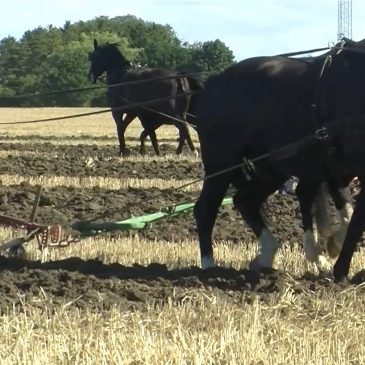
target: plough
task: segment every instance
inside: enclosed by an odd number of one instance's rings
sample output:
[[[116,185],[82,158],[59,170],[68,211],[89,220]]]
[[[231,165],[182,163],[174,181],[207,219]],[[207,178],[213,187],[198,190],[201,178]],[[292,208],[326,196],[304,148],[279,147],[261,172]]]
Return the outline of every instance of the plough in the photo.
[[[36,213],[38,207],[42,189],[40,185],[38,187],[31,215],[29,221],[5,215],[0,215],[0,225],[26,230],[25,236],[18,237],[6,242],[3,242],[0,246],[0,253],[8,250],[11,252],[15,253],[31,240],[36,238],[38,242],[38,246],[41,251],[48,247],[63,247],[67,246],[72,242],[78,241],[76,237],[63,237],[61,225],[56,224],[52,225],[42,225],[35,222]]]
[[[77,222],[71,225],[72,228],[80,232],[80,237],[87,237],[118,230],[123,231],[133,230],[148,229],[153,222],[160,220],[166,217],[172,217],[188,213],[194,208],[195,203],[186,203],[161,209],[160,211],[141,216],[129,218],[125,220],[114,222],[109,222],[97,223],[86,221]],[[228,205],[232,204],[232,198],[225,198],[222,203],[222,205]]]
[[[0,215],[0,225],[22,229],[26,231],[25,235],[0,244],[0,253],[8,250],[12,255],[17,255],[24,247],[27,243],[36,238],[38,243],[38,248],[42,251],[47,248],[67,247],[72,243],[80,241],[80,239],[114,231],[123,231],[148,229],[152,223],[167,217],[172,217],[185,214],[193,210],[195,203],[186,203],[165,208],[159,211],[141,216],[129,218],[121,221],[100,223],[87,221],[79,221],[70,225],[71,229],[80,233],[77,235],[72,235],[64,236],[62,232],[62,228],[60,224],[46,225],[42,225],[34,222],[41,194],[42,187],[38,186],[37,192],[29,221],[5,215]],[[221,205],[232,205],[232,198],[225,198]]]

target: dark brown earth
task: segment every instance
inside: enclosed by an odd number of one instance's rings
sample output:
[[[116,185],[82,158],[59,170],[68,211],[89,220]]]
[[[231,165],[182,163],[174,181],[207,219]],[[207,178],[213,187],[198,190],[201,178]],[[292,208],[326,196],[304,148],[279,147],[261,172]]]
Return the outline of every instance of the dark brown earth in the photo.
[[[48,142],[44,143],[26,144],[0,144],[0,148],[9,153],[5,156],[0,158],[0,174],[19,174],[23,176],[77,176],[81,177],[90,176],[96,176],[120,178],[139,178],[150,179],[160,177],[168,179],[174,178],[177,179],[193,179],[202,176],[202,167],[200,162],[186,164],[185,160],[157,160],[142,162],[134,162],[127,159],[116,158],[116,148],[112,146],[98,146],[78,145],[74,146],[66,145],[52,145]],[[42,153],[42,158],[35,158],[34,155],[14,156],[12,151],[28,151],[36,153]],[[161,148],[162,154],[170,153],[175,154],[175,149],[171,145],[161,144]],[[138,155],[138,147],[131,149],[131,155]],[[154,156],[152,149],[148,155]]]
[[[238,302],[250,302],[257,294],[265,301],[272,293],[281,291],[288,278],[286,274],[274,271],[263,273],[254,273],[250,271],[218,268],[204,272],[195,267],[168,271],[165,265],[155,263],[145,267],[137,265],[126,267],[119,264],[106,265],[96,260],[85,261],[75,258],[45,263],[26,261],[14,258],[0,257],[0,312],[14,304],[21,304],[24,298],[30,300],[45,293],[53,305],[69,303],[74,307],[101,309],[117,304],[124,308],[143,307],[148,303],[164,303],[175,293],[177,301],[183,298],[187,290],[207,289],[230,298]],[[36,142],[31,144],[0,144],[3,150],[9,151],[8,157],[1,157],[0,174],[20,174],[24,176],[46,175],[51,176],[98,176],[158,178],[169,179],[195,179],[202,174],[200,163],[189,163],[184,160],[145,162],[136,163],[118,158],[114,147],[57,145]],[[195,201],[199,191],[191,193],[169,190],[127,188],[118,190],[95,188],[90,189],[58,187],[43,189],[36,221],[46,224],[59,223],[66,227],[78,220],[115,221],[152,212],[174,204]],[[300,215],[296,198],[291,195],[273,195],[270,199],[268,213],[274,232],[281,240],[296,244],[301,241]],[[182,241],[196,238],[195,224],[191,213],[180,217],[168,218],[155,223],[148,230],[138,231],[139,237],[159,241]],[[30,215],[36,191],[35,187],[23,183],[15,186],[0,185],[0,213],[27,219]],[[253,241],[253,236],[236,211],[229,207],[223,207],[220,212],[214,232],[215,239],[232,241],[238,244]],[[325,279],[307,274],[291,284],[296,293],[321,290],[336,286]],[[12,151],[42,152],[42,157],[26,156],[13,156]],[[176,146],[161,142],[162,150],[172,153]],[[361,272],[352,281],[359,284],[365,280],[365,274]],[[112,234],[127,236],[137,233],[131,231]],[[94,158],[91,165],[84,162],[90,157]]]
[[[166,207],[179,203],[194,202],[199,192],[190,193],[181,191],[164,191],[162,195],[159,189],[140,189],[132,188],[115,190],[96,187],[91,189],[82,189],[71,187],[57,187],[55,188],[45,188],[42,193],[37,214],[37,222],[44,224],[61,224],[68,227],[75,222],[87,220],[92,220],[96,222],[109,221],[117,221],[154,212]],[[299,211],[297,203],[293,196],[273,195],[268,211],[274,230],[282,239],[297,242],[297,238],[301,235]],[[182,241],[196,238],[195,225],[192,213],[177,217],[170,217],[156,222],[147,230],[138,231],[138,235],[142,238],[164,241]],[[33,202],[35,198],[36,188],[26,183],[14,186],[8,186],[0,185],[0,211],[4,214],[26,219],[30,217]],[[250,242],[254,238],[237,211],[231,206],[221,207],[215,230],[215,238],[219,240],[229,240],[235,242],[243,242],[249,238]],[[137,231],[116,233],[122,236],[131,236]]]

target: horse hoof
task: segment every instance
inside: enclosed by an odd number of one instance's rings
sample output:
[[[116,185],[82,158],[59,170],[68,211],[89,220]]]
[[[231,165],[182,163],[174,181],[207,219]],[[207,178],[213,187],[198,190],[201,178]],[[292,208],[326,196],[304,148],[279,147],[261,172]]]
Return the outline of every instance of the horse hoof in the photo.
[[[342,270],[335,264],[334,268],[333,269],[334,282],[343,286],[347,286],[349,285],[349,281],[346,273],[343,272],[346,270]]]
[[[271,270],[272,268],[272,267],[267,265],[263,265],[260,261],[260,257],[257,257],[251,261],[249,265],[249,270],[258,272],[264,270]]]
[[[201,267],[203,270],[207,270],[207,269],[216,267],[217,265],[215,263],[213,258],[211,257],[202,257],[201,260]]]
[[[130,156],[130,151],[128,150],[122,150],[124,151],[120,151],[119,156],[122,157],[126,157]]]
[[[333,281],[341,286],[346,287],[350,285],[350,283],[347,277],[348,276],[344,276],[336,277],[335,275],[335,280]]]

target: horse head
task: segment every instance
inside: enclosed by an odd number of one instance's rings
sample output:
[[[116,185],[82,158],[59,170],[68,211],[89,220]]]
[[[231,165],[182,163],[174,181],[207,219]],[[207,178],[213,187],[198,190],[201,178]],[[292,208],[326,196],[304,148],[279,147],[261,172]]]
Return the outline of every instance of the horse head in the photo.
[[[118,48],[117,44],[111,43],[107,43],[103,45],[98,45],[97,39],[94,39],[94,49],[89,55],[90,66],[88,75],[88,79],[94,84],[105,71],[107,73],[117,71],[127,71],[130,67],[130,62],[123,56]]]
[[[319,100],[318,101],[321,115],[326,119],[333,117],[350,117],[355,118],[365,113],[365,40],[357,42],[349,39],[343,38],[341,42],[336,44],[328,54],[323,65],[320,78],[319,91]]]

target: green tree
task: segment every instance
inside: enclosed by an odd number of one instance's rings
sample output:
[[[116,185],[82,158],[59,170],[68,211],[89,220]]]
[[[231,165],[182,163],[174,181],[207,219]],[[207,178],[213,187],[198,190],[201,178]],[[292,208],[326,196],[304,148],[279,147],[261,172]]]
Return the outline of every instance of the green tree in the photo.
[[[89,65],[88,58],[88,53],[93,49],[93,39],[95,38],[102,43],[110,42],[117,43],[126,57],[132,60],[138,52],[138,50],[130,49],[127,38],[121,38],[108,32],[99,33],[95,32],[87,34],[80,34],[80,41],[73,41],[58,47],[50,54],[42,65],[42,75],[39,81],[39,90],[43,93],[54,90],[63,90],[71,88],[77,88],[90,86],[89,82],[87,78]],[[105,94],[105,89],[98,92],[85,92],[58,94],[47,96],[42,99],[43,104],[55,106],[85,106],[89,105],[91,99],[97,97],[100,92]]]
[[[190,46],[190,57],[186,67],[193,71],[221,71],[233,64],[234,60],[234,56],[232,51],[221,41],[218,39],[214,41],[209,41],[202,43],[196,43]]]
[[[23,72],[23,67],[20,65],[23,59],[22,54],[22,48],[21,43],[12,37],[6,37],[0,41],[0,98],[9,97],[15,95],[22,85],[21,77]],[[0,99],[0,105],[15,105],[19,102],[14,99]]]
[[[90,32],[90,29],[101,29],[116,34],[120,37],[128,38],[131,48],[141,49],[135,61],[150,67],[161,67],[173,69],[177,68],[181,63],[185,62],[185,51],[173,28],[169,25],[163,25],[152,22],[147,22],[141,19],[131,15],[121,16],[110,19],[106,17],[99,17],[87,22],[83,22],[75,23],[82,28],[84,32]]]
[[[224,43],[219,40],[194,44],[182,43],[171,26],[145,21],[132,15],[111,18],[105,17],[99,17],[85,22],[81,21],[74,23],[67,21],[59,29],[51,25],[44,27],[40,27],[27,31],[20,40],[10,37],[0,40],[0,105],[5,106],[9,105],[28,106],[53,105],[66,106],[98,105],[106,103],[105,89],[88,92],[19,99],[9,98],[14,95],[33,93],[45,93],[49,91],[83,87],[89,85],[87,78],[89,63],[87,57],[89,52],[93,50],[93,39],[96,38],[100,44],[109,42],[118,44],[123,55],[132,62],[137,62],[150,67],[161,67],[185,71],[219,71],[230,65],[233,61],[233,54]]]

